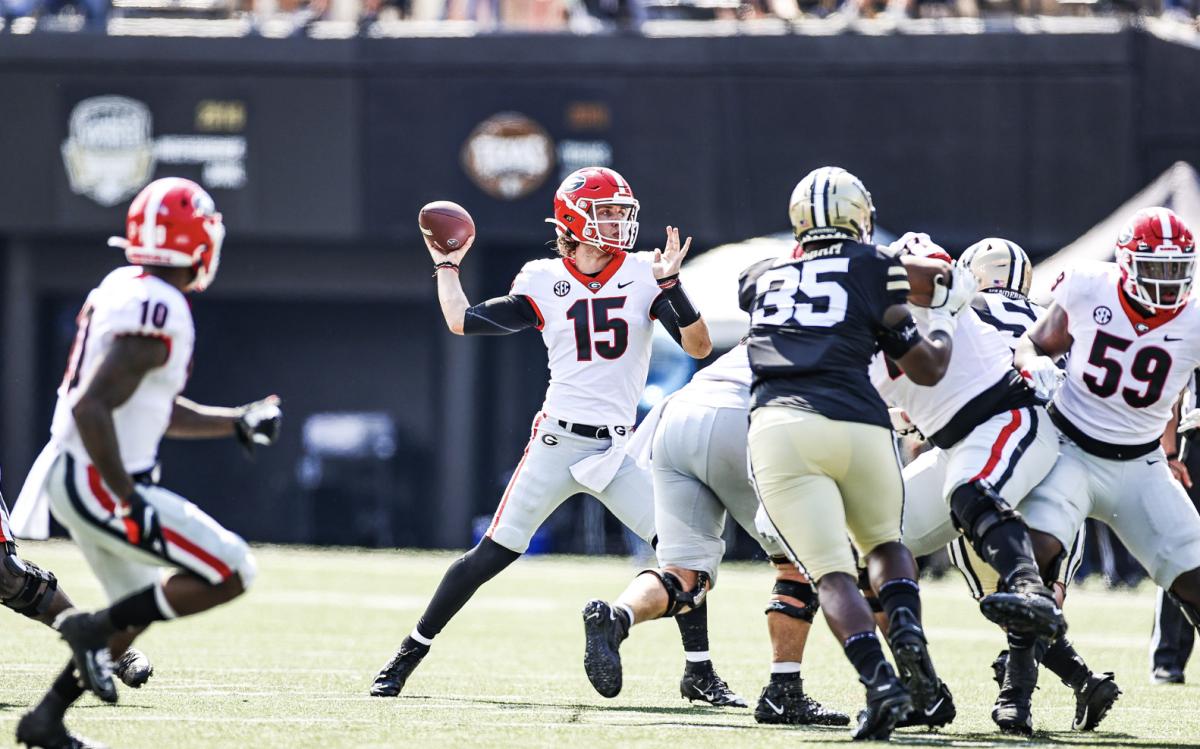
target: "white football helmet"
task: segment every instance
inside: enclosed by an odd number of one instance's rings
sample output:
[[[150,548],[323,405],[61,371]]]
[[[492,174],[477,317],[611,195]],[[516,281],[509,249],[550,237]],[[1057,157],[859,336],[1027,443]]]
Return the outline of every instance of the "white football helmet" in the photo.
[[[1002,238],[990,237],[979,241],[967,248],[957,261],[960,266],[969,269],[978,281],[980,290],[995,288],[1007,289],[1026,296],[1030,289],[1032,278],[1032,265],[1026,252],[1014,242]]]

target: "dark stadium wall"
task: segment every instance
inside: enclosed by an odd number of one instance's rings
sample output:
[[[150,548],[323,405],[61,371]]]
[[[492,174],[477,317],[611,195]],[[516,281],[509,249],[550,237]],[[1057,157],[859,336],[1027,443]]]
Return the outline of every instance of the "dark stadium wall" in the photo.
[[[230,230],[220,280],[195,303],[200,337],[190,395],[231,404],[278,392],[286,399],[287,421],[283,442],[248,462],[232,443],[169,445],[163,452],[169,483],[254,540],[463,547],[474,516],[489,514],[524,445],[547,379],[544,350],[534,332],[501,341],[451,337],[440,320],[427,258],[413,227],[417,209],[431,199],[452,198],[472,210],[481,236],[462,275],[473,299],[504,293],[523,261],[548,254],[550,196],[565,171],[590,162],[610,163],[630,178],[642,203],[642,246],[653,247],[668,223],[696,236],[696,250],[786,228],[786,196],[804,171],[837,162],[860,174],[875,194],[880,222],[894,230],[925,229],[954,250],[985,234],[1009,235],[1037,254],[1067,244],[1178,158],[1200,163],[1200,134],[1191,115],[1200,96],[1199,52],[1131,29],[1115,33],[651,39],[608,37],[490,35],[467,39],[313,40],[100,38],[72,35],[13,35],[0,48],[0,280],[4,285],[0,463],[10,499],[43,441],[76,310],[87,290],[121,259],[103,240],[120,230],[128,197],[150,178],[179,173],[211,188]],[[316,412],[364,410],[385,412],[396,424],[394,452],[387,460],[305,462],[302,426]]]

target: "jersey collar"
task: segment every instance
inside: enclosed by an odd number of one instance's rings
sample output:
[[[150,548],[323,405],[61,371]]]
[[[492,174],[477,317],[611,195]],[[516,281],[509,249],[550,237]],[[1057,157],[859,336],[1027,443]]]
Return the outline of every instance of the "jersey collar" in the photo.
[[[596,276],[590,276],[580,271],[573,258],[563,257],[563,263],[569,273],[587,289],[596,294],[616,273],[622,265],[626,257],[626,253],[622,251],[613,254],[613,258]]]
[[[1122,288],[1118,287],[1118,298],[1123,309],[1136,333],[1140,336],[1150,332],[1177,317],[1186,308],[1187,303],[1175,309],[1165,310],[1159,310],[1147,315],[1142,307],[1133,303]]]

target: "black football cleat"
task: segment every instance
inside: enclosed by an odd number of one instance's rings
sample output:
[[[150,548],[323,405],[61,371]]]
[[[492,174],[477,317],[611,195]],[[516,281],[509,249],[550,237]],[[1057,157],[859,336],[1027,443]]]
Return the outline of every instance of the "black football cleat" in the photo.
[[[1151,684],[1158,685],[1173,685],[1185,683],[1185,676],[1183,670],[1161,666],[1157,666],[1153,670],[1150,678]]]
[[[1028,737],[1032,735],[1033,727],[1031,704],[1033,693],[1037,685],[1038,667],[1034,661],[1024,665],[1017,664],[1011,654],[1007,661],[1004,679],[992,713],[992,719],[1003,733]]]
[[[952,697],[949,690],[937,675],[929,655],[927,644],[921,625],[912,611],[906,608],[899,608],[891,614],[888,629],[888,641],[891,648],[900,680],[911,696],[914,708],[910,719],[935,716],[944,717],[948,714],[952,720],[955,713]],[[946,720],[940,726],[950,721]]]
[[[857,726],[850,733],[853,740],[888,740],[895,726],[913,710],[912,698],[901,682],[889,670],[885,673],[879,674],[873,682],[867,685],[867,704],[865,709],[859,713]]]
[[[399,695],[403,689],[408,678],[417,667],[427,652],[412,648],[407,650],[402,646],[378,674],[370,691],[370,696],[385,697],[394,697]]]
[[[1114,680],[1114,674],[1110,672],[1099,674],[1091,673],[1081,688],[1075,690],[1076,702],[1075,716],[1072,725],[1072,731],[1091,731],[1097,727],[1122,693]]]
[[[154,673],[154,668],[145,654],[133,648],[128,648],[123,655],[114,666],[114,674],[128,687],[137,689],[144,685]]]
[[[77,672],[84,687],[96,694],[98,698],[107,703],[117,703],[118,695],[113,676],[113,664],[108,650],[107,643],[109,629],[96,620],[96,615],[69,608],[58,616],[53,625],[71,649]]]
[[[756,722],[763,724],[846,726],[851,722],[848,715],[826,708],[806,694],[803,689],[803,681],[798,676],[795,680],[782,682],[772,681],[762,690],[754,714]]]
[[[628,636],[629,625],[624,615],[602,600],[592,600],[586,604],[582,612],[585,634],[584,668],[590,682],[599,694],[607,698],[614,698],[620,693],[623,683],[621,660],[619,652],[620,643]]]
[[[1052,641],[1066,632],[1067,626],[1061,610],[1056,603],[1048,588],[1040,584],[1027,583],[1010,591],[993,593],[980,600],[980,611],[985,617],[1002,627],[1019,632],[1029,633]]]
[[[67,730],[60,714],[39,706],[22,716],[18,723],[15,736],[17,743],[33,749],[107,749],[104,745],[70,734]]]
[[[956,718],[956,708],[948,686],[943,681],[937,697],[932,704],[922,709],[913,709],[906,718],[896,723],[896,728],[916,727],[937,728],[947,725]]]
[[[717,674],[713,668],[704,669],[693,672],[685,671],[680,682],[680,688],[681,696],[691,702],[700,701],[716,707],[727,707],[748,708],[748,703],[744,698],[732,691],[725,681]]]

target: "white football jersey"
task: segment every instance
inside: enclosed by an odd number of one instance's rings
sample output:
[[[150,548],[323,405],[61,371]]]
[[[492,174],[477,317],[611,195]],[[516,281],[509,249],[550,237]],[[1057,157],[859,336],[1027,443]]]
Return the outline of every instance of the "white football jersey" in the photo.
[[[1004,289],[995,288],[982,290],[972,302],[971,306],[978,317],[999,332],[1011,350],[1015,350],[1016,343],[1033,324],[1039,320],[1045,312],[1043,308],[1019,293]]]
[[[194,326],[189,304],[182,292],[159,278],[143,273],[140,267],[126,266],[113,271],[88,296],[79,316],[79,328],[63,381],[59,388],[51,432],[53,441],[83,461],[90,462],[77,430],[72,410],[99,365],[108,354],[117,338],[124,336],[145,336],[159,338],[167,343],[169,354],[165,364],[148,372],[130,398],[112,413],[122,461],[131,475],[151,469],[157,461],[158,446],[168,427],[175,398],[183,389],[187,380],[194,347]]]
[[[517,275],[510,293],[527,297],[539,315],[539,329],[548,351],[550,378],[543,409],[548,415],[571,422],[593,425],[634,425],[637,406],[646,383],[655,323],[650,308],[661,292],[652,271],[653,253],[618,253],[595,278],[581,273],[571,261],[561,258],[530,260]]]
[[[695,373],[690,382],[673,396],[673,400],[706,405],[715,408],[742,408],[748,410],[750,406],[750,392],[753,376],[749,361],[747,347],[743,342],[725,353],[706,367]]]
[[[1068,317],[1068,330],[1073,340],[1067,363],[1067,377],[1054,396],[1054,406],[1076,427],[1095,440],[1118,445],[1144,444],[1159,439],[1169,421],[1174,402],[1186,386],[1193,369],[1200,365],[1200,304],[1193,298],[1181,309],[1144,318],[1120,291],[1120,269],[1115,263],[1092,263],[1062,274],[1051,289],[1055,302]]]
[[[1012,370],[1012,351],[1001,334],[971,311],[962,310],[952,337],[953,347],[950,361],[943,379],[933,386],[918,385],[904,375],[902,371],[881,353],[877,353],[871,363],[870,373],[872,382],[887,404],[903,409],[923,434],[932,436],[943,427],[971,400],[993,386]],[[928,336],[927,324],[922,316],[917,323],[922,336]]]

